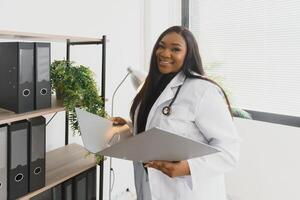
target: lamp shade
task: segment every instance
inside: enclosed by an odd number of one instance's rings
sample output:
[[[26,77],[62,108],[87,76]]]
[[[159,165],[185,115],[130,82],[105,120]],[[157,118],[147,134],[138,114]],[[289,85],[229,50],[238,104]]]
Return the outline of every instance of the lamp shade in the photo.
[[[135,89],[137,90],[141,87],[145,80],[147,75],[145,72],[136,70],[131,68],[132,67],[128,67],[127,70],[130,74],[132,83]]]

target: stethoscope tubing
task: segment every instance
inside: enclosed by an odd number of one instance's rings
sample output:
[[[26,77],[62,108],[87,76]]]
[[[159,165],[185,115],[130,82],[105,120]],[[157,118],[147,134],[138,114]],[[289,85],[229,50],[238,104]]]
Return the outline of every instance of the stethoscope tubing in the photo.
[[[165,116],[169,116],[171,113],[171,107],[175,101],[177,97],[179,92],[180,92],[180,90],[186,79],[186,77],[183,82],[183,84],[178,87],[176,92],[173,98],[169,104],[170,105],[168,105],[164,107],[163,106],[162,112]]]

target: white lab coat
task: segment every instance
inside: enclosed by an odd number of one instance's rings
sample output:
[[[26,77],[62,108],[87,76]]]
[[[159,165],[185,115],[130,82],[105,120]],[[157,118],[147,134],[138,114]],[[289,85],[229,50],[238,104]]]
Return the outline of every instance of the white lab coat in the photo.
[[[224,177],[224,173],[232,169],[237,163],[239,152],[239,137],[234,126],[233,122],[222,94],[219,88],[213,84],[207,81],[199,79],[186,79],[184,83],[185,76],[181,71],[170,82],[156,101],[149,113],[145,129],[147,130],[153,127],[157,127],[194,140],[206,143],[222,151],[215,154],[188,160],[191,175],[179,177],[171,178],[164,174],[160,171],[152,168],[148,168],[148,176],[152,200],[226,200],[226,195]],[[176,99],[171,108],[171,113],[168,117],[162,114],[163,107],[169,104],[173,97],[179,85],[183,85]],[[135,118],[138,115],[136,110]],[[156,148],[155,143],[152,148]]]

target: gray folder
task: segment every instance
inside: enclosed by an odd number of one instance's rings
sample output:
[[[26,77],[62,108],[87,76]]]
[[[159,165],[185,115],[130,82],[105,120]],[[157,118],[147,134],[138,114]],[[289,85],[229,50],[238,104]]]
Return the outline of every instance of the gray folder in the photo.
[[[76,109],[79,125],[84,145],[87,150],[106,156],[124,159],[128,160],[145,162],[153,160],[179,161],[199,157],[218,152],[218,150],[206,144],[183,137],[158,128],[152,128],[147,131],[121,141],[109,146],[107,136],[113,129],[111,122],[108,120],[82,110]]]
[[[7,199],[7,130],[7,125],[0,125],[0,199],[2,200]]]

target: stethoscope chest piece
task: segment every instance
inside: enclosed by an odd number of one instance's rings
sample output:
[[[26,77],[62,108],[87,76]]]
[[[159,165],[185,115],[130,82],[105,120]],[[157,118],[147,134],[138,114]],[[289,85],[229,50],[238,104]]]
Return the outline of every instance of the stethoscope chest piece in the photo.
[[[170,115],[171,110],[170,106],[166,106],[162,109],[162,113],[167,116]]]
[[[174,97],[171,101],[169,105],[164,107],[163,106],[162,112],[165,116],[169,116],[171,113],[171,107],[174,102],[175,101],[180,90],[182,85],[180,85],[177,90]],[[186,79],[185,77],[184,81],[184,83]]]

